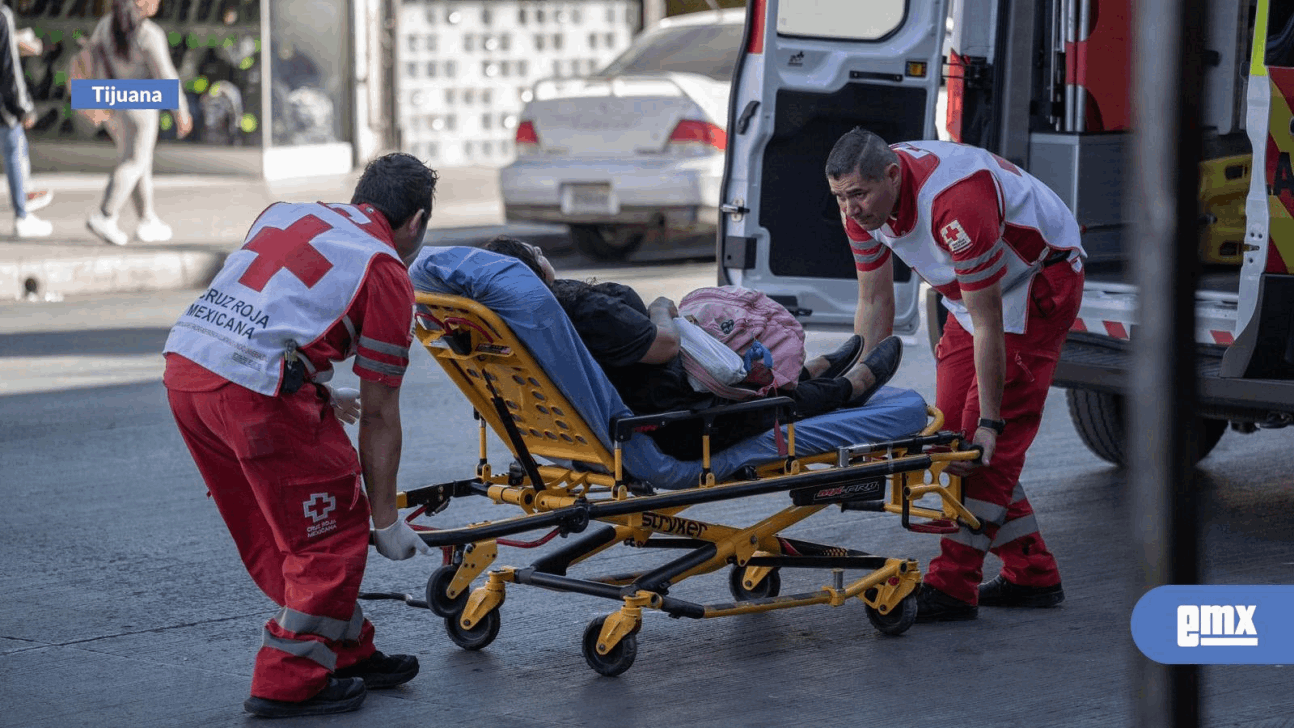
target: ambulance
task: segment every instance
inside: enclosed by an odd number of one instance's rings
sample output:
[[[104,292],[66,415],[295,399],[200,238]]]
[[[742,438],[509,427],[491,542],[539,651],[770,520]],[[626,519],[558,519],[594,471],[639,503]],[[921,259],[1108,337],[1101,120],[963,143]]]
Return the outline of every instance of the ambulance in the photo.
[[[751,0],[731,96],[717,244],[718,282],[760,289],[790,309],[808,328],[851,327],[858,293],[852,258],[823,170],[829,150],[843,133],[859,125],[891,142],[943,138],[983,147],[1026,169],[1057,192],[1075,213],[1088,255],[1083,305],[1062,352],[1054,385],[1066,388],[1070,415],[1083,442],[1100,458],[1125,466],[1130,453],[1124,418],[1138,313],[1124,196],[1132,114],[1130,101],[1133,4],[1131,0],[809,0]],[[1196,301],[1199,406],[1195,455],[1203,459],[1228,429],[1244,433],[1294,424],[1294,123],[1294,3],[1271,0],[1215,0],[1209,3],[1202,108],[1205,160],[1200,167],[1200,275]],[[947,309],[895,258],[896,333],[916,334],[924,317],[932,347],[941,332]]]

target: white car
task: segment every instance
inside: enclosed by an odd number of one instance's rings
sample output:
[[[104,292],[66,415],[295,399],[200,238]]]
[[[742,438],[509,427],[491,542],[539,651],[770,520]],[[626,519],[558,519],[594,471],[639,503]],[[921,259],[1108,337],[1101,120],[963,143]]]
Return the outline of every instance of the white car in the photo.
[[[712,232],[718,221],[719,186],[723,174],[730,83],[743,36],[745,10],[707,11],[668,18],[642,35],[621,55],[600,72],[587,78],[545,80],[535,84],[533,100],[525,106],[516,133],[517,160],[500,171],[500,187],[508,222],[567,223],[577,249],[598,260],[620,260],[634,251],[650,236]]]

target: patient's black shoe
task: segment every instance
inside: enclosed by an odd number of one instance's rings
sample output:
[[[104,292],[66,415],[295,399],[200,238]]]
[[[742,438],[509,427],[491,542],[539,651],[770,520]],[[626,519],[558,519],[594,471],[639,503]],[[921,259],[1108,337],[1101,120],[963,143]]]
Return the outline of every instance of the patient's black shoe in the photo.
[[[863,338],[859,335],[853,335],[848,339],[834,352],[822,355],[830,364],[819,377],[829,379],[841,377],[856,361],[864,345]]]
[[[860,363],[868,368],[875,378],[875,382],[860,395],[849,402],[849,406],[860,406],[864,404],[883,386],[892,378],[901,364],[903,353],[903,345],[898,336],[890,336],[878,344]]]

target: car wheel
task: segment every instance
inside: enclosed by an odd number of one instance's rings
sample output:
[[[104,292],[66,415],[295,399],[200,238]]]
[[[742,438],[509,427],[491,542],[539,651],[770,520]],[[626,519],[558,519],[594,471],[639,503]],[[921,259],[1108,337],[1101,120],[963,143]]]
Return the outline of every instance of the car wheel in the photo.
[[[571,225],[570,234],[576,248],[587,257],[600,261],[621,261],[638,249],[644,241],[645,233],[640,229],[632,227],[601,225]]]

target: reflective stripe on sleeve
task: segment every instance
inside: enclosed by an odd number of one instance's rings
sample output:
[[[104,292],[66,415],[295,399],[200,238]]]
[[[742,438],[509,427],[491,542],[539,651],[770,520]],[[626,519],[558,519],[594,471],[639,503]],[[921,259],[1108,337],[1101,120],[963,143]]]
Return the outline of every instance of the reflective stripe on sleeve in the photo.
[[[409,353],[409,348],[383,342],[366,336],[360,335],[358,342],[359,346],[366,348],[376,353],[382,354],[404,359],[408,359]]]
[[[1003,271],[1006,267],[1006,261],[1004,256],[998,260],[999,261],[990,267],[978,272],[966,274],[957,273],[957,279],[959,283],[966,284],[974,284],[991,278]]]
[[[853,257],[856,264],[869,265],[877,262],[883,258],[887,250],[884,246],[879,246],[874,253],[859,252],[856,248],[853,251]]]
[[[402,376],[406,370],[406,366],[399,366],[388,364],[374,360],[359,354],[357,354],[355,358],[357,365],[377,373],[392,376]]]
[[[1003,244],[1000,242],[993,246],[990,250],[974,258],[965,260],[957,260],[953,261],[953,265],[956,272],[959,276],[965,273],[969,273],[979,266],[987,264],[992,260],[994,256],[999,254],[1003,248]]]

